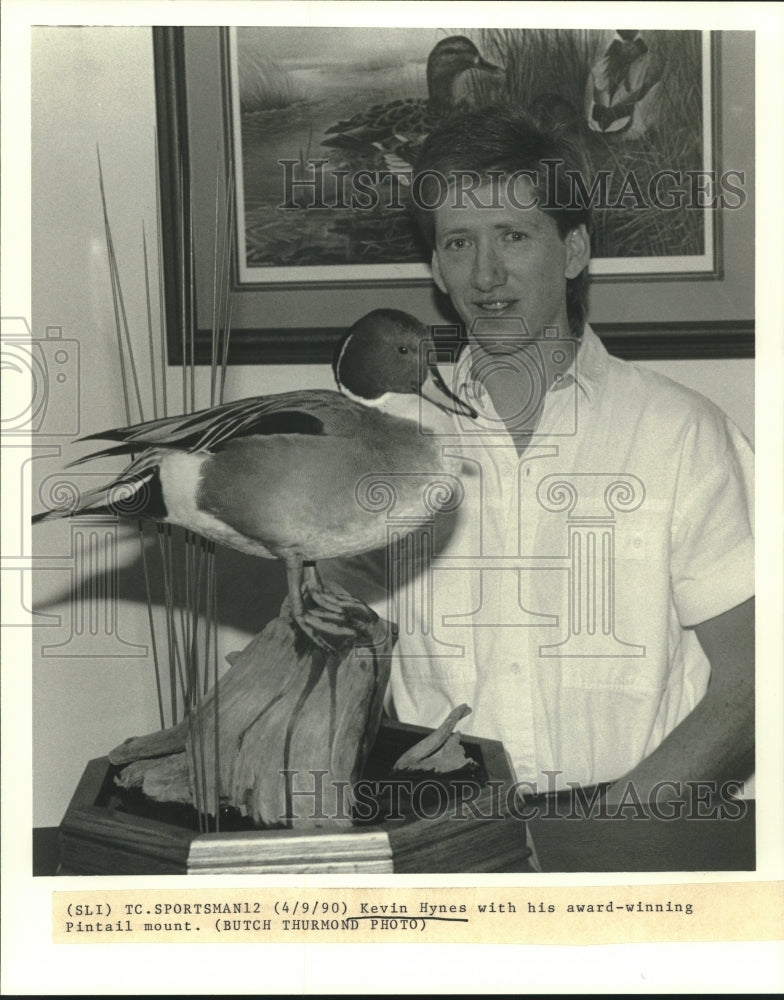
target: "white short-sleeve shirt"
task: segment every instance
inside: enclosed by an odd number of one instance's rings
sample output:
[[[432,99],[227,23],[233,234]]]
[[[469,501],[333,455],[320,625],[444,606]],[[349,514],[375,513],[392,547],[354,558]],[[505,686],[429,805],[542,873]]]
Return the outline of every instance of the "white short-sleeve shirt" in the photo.
[[[522,456],[478,386],[458,387],[478,404],[479,422],[456,417],[455,435],[442,445],[463,457],[462,503],[396,552],[393,591],[372,589],[388,571],[389,554],[357,559],[353,590],[400,627],[389,693],[400,721],[436,727],[455,705],[466,702],[473,711],[458,727],[464,732],[503,741],[519,781],[533,782],[541,789],[614,780],[651,753],[705,695],[710,667],[692,628],[753,596],[753,452],[740,431],[709,400],[659,375],[611,356],[587,326],[573,362],[557,387],[547,392],[537,429]],[[411,554],[422,548],[428,557],[418,562]],[[412,556],[401,570],[401,551]]]

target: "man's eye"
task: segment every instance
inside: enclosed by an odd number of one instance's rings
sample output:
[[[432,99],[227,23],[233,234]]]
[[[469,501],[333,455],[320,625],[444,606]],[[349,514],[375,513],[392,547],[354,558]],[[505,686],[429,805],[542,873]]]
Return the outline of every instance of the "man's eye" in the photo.
[[[464,238],[454,238],[446,241],[445,248],[448,249],[461,250],[468,246],[468,240]]]
[[[527,239],[527,234],[519,231],[511,231],[507,233],[507,239],[511,242],[519,242]]]

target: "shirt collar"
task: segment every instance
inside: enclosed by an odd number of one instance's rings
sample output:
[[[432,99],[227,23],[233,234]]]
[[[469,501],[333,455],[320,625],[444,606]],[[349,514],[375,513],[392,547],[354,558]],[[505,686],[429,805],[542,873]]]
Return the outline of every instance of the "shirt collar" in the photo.
[[[574,359],[560,382],[552,386],[549,391],[556,392],[575,383],[584,395],[589,406],[593,408],[605,382],[609,355],[601,340],[586,322]],[[454,372],[468,377],[460,378],[455,388],[460,397],[481,400],[485,391],[480,381],[471,377],[471,347],[467,346]]]
[[[594,407],[606,380],[609,355],[601,340],[586,322],[575,360],[567,373],[584,393],[589,406]]]

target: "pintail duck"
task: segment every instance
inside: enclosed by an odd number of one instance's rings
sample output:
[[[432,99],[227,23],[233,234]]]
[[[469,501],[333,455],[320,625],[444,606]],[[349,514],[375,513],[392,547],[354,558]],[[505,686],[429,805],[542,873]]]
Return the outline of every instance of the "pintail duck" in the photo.
[[[422,479],[436,480],[459,472],[458,460],[444,456],[437,430],[450,430],[449,411],[476,417],[475,412],[447,389],[435,364],[428,329],[408,314],[394,310],[376,310],[361,318],[349,331],[332,366],[339,390],[296,391],[240,400],[204,410],[89,435],[82,440],[107,439],[121,443],[73,462],[131,453],[138,456],[111,483],[83,495],[77,510],[59,509],[36,515],[33,522],[78,515],[111,514],[178,525],[214,541],[256,556],[284,561],[292,618],[317,645],[330,646],[324,636],[350,635],[345,612],[364,607],[344,593],[324,591],[313,564],[318,560],[355,555],[385,546],[387,539],[386,513],[360,506],[354,491],[366,475],[414,474],[391,482],[396,492],[396,514],[420,520],[427,516],[422,501]],[[435,433],[422,434],[418,418]]]
[[[458,77],[467,70],[482,70],[493,73],[503,72],[500,68],[483,59],[474,43],[464,35],[453,35],[439,41],[429,54],[426,71],[428,98],[400,100],[376,105],[327,129],[323,146],[384,154],[391,162],[412,163],[414,153],[429,133],[449,115],[464,109],[465,102],[458,102],[455,95],[455,85]]]
[[[616,31],[614,36],[592,67],[586,84],[585,99],[585,112],[590,129],[607,136],[622,135],[632,138],[642,135],[655,116],[655,107],[661,83],[661,72],[655,55],[636,29]]]

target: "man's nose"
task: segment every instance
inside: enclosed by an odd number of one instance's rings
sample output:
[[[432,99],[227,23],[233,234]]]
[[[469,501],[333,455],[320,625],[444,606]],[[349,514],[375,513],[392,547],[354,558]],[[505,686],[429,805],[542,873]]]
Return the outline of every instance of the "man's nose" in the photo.
[[[503,284],[506,279],[506,270],[503,260],[495,247],[491,246],[479,247],[475,258],[472,278],[474,286],[479,290],[488,291]]]

